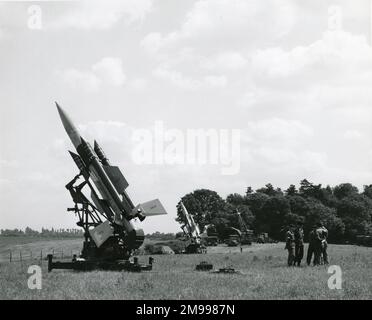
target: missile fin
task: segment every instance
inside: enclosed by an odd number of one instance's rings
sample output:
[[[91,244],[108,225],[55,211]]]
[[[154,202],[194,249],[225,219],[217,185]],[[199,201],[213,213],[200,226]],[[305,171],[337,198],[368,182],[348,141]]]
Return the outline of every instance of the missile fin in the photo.
[[[71,151],[68,151],[71,156],[73,159],[75,163],[79,169],[80,170],[81,170],[85,169],[85,165],[82,160],[80,156],[77,154]]]
[[[133,209],[132,213],[137,213],[137,210],[141,210],[141,215],[142,213],[145,217],[146,216],[164,215],[168,213],[167,212],[158,198],[138,205]]]
[[[91,198],[93,201],[93,202],[97,208],[101,213],[105,213],[108,218],[112,220],[113,214],[111,210],[104,200],[100,199],[92,192],[91,194]]]
[[[125,190],[129,185],[127,181],[117,166],[108,166],[104,165],[103,167],[107,175],[111,181],[113,185],[119,194],[123,194]]]
[[[93,229],[89,230],[89,232],[97,247],[99,248],[109,237],[113,235],[114,231],[110,224],[108,220],[105,221]]]

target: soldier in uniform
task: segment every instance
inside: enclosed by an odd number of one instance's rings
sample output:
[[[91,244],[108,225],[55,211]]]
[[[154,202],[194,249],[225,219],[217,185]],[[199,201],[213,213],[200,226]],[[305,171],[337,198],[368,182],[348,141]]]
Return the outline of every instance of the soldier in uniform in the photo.
[[[329,264],[328,257],[327,249],[328,247],[327,239],[328,237],[328,231],[322,222],[322,226],[320,228],[322,229],[321,234],[322,243],[321,246],[321,256],[324,264]]]
[[[298,268],[300,265],[304,255],[304,233],[302,225],[302,223],[298,223],[297,226],[297,227],[294,233],[295,243],[295,262],[294,260],[295,265],[297,264]]]
[[[323,224],[319,221],[316,225],[315,233],[314,252],[314,265],[319,265],[321,264],[321,260],[324,256],[323,255],[324,250],[326,250],[325,247],[326,242],[325,239],[325,233],[323,228]]]
[[[316,241],[316,236],[315,234],[316,226],[314,225],[311,230],[309,234],[309,242],[307,254],[307,265],[310,266],[312,258],[315,253]]]
[[[294,226],[291,224],[288,229],[286,233],[286,244],[285,249],[288,250],[288,261],[287,259],[288,266],[293,266],[295,262],[295,243]]]

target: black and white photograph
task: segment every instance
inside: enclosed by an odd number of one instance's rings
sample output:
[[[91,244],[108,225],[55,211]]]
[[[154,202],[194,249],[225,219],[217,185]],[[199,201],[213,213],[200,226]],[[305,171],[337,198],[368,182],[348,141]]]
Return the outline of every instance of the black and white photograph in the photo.
[[[372,0],[366,0],[129,0],[57,1],[0,1],[0,300],[114,300],[131,303],[125,315],[166,318],[188,316],[237,316],[240,300],[372,300]]]

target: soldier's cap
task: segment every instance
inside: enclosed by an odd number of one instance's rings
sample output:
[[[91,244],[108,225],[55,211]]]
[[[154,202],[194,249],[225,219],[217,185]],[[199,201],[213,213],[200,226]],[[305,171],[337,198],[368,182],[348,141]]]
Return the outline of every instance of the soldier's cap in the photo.
[[[324,225],[320,222],[317,222],[316,225],[316,227],[321,227]]]
[[[289,227],[292,228],[294,227],[294,224],[289,224]]]

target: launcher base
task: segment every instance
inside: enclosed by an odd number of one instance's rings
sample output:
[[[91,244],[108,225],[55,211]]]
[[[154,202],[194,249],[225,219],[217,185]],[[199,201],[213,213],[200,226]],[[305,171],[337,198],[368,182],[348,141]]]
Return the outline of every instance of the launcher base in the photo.
[[[108,271],[126,271],[131,272],[152,271],[153,258],[151,256],[149,259],[149,264],[141,264],[138,262],[138,258],[134,257],[133,261],[127,260],[106,261],[102,260],[90,260],[78,259],[74,258],[71,262],[63,261],[57,261],[53,262],[53,255],[49,254],[48,256],[48,272],[50,272],[54,269],[69,269],[83,271],[103,270]]]

